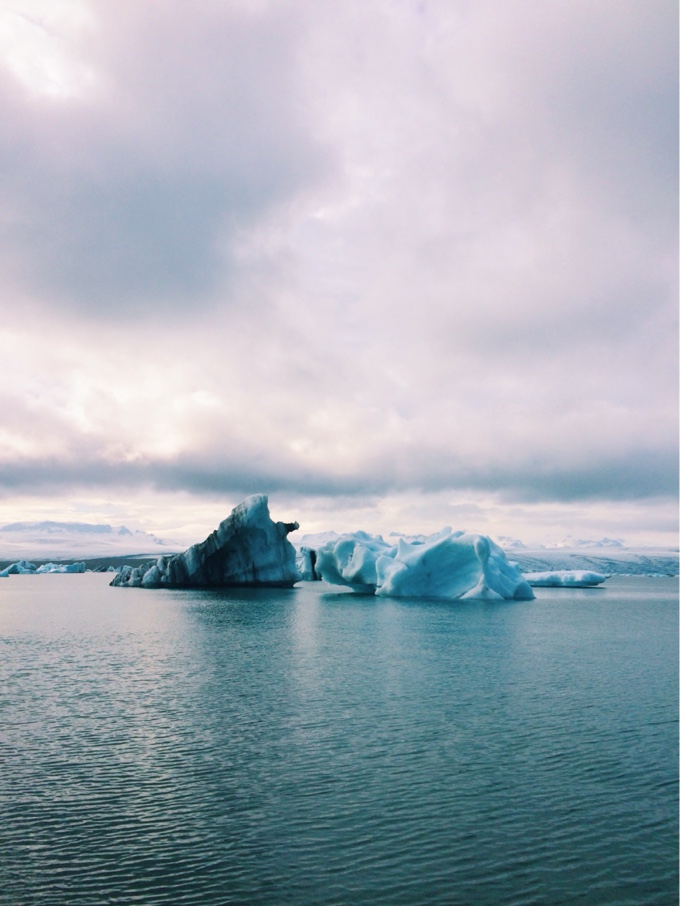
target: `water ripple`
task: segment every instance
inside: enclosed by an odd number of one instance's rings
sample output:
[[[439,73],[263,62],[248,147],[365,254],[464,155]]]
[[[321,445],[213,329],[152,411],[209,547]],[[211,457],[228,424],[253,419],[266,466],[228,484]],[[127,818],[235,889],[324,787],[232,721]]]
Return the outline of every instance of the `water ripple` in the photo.
[[[36,577],[1,588],[2,660],[0,682],[0,808],[0,903],[12,906],[100,906],[104,904],[387,904],[517,904],[666,906],[677,898],[677,623],[676,586],[637,581],[638,595],[605,589],[594,611],[586,595],[548,594],[538,602],[505,606],[453,607],[325,594],[321,586],[306,586],[296,592],[182,593],[109,589],[103,576]]]

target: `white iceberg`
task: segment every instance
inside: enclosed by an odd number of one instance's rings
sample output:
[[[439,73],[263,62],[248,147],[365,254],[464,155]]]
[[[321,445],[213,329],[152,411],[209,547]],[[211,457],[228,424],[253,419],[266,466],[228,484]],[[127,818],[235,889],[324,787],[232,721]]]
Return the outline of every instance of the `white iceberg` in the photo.
[[[592,587],[603,583],[608,577],[602,573],[586,570],[556,570],[540,572],[524,573],[524,579],[533,587]]]
[[[76,562],[69,564],[59,564],[51,562],[42,565],[36,569],[36,573],[40,574],[47,573],[66,573],[70,574],[75,573],[82,573],[86,572],[86,564],[83,562]]]
[[[26,574],[34,574],[36,571],[36,565],[26,560],[20,560],[20,561],[13,563],[1,571],[0,572],[0,577],[7,577],[11,575]]]
[[[317,551],[316,570],[327,583],[352,587],[356,591],[384,596],[407,597],[427,597],[445,599],[502,599],[529,600],[534,598],[534,594],[517,567],[509,562],[502,549],[486,536],[452,531],[448,527],[422,541],[409,542],[401,537],[396,545],[391,545],[380,536],[372,536],[365,532],[343,535],[336,541],[331,540]]]
[[[267,495],[250,496],[234,510],[206,540],[191,547],[183,553],[159,558],[155,564],[137,567],[123,566],[110,585],[115,586],[154,588],[214,588],[236,586],[269,587],[290,587],[301,578],[296,565],[296,551],[286,536],[299,527],[297,522],[291,523],[273,522],[269,516]]]

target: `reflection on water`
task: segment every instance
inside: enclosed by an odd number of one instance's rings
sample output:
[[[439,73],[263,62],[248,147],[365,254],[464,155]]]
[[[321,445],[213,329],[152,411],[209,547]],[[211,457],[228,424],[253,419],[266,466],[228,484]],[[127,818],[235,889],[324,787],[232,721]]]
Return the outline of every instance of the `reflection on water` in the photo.
[[[366,903],[403,904],[668,904],[677,893],[677,581],[612,579],[600,590],[541,589],[535,602],[445,604],[356,596],[311,583],[289,591],[172,592],[109,588],[102,575],[14,577],[0,585],[1,669],[0,902],[10,904],[317,904]]]

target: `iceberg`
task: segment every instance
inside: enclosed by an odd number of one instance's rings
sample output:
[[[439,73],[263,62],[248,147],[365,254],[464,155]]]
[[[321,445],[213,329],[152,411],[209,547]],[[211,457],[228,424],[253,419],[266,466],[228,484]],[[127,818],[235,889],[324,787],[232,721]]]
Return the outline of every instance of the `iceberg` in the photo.
[[[602,573],[586,570],[557,570],[551,571],[524,573],[524,579],[533,587],[592,587],[603,583],[608,577]]]
[[[292,587],[301,577],[296,564],[296,552],[286,535],[300,527],[297,522],[289,523],[273,522],[269,515],[267,495],[260,494],[249,497],[234,510],[206,540],[179,554],[162,556],[154,564],[137,567],[123,566],[110,584],[116,586],[151,588],[214,588],[236,586],[267,587]]]
[[[78,562],[67,564],[61,564],[50,562],[42,565],[38,567],[34,564],[25,560],[21,560],[0,571],[0,577],[6,577],[12,575],[32,575],[50,573],[84,573],[87,565],[83,562]]]
[[[51,573],[82,573],[86,572],[86,564],[83,562],[75,562],[71,564],[58,564],[51,562],[42,565],[36,569],[36,574]]]
[[[1,571],[0,572],[0,577],[7,577],[11,575],[26,574],[34,574],[36,571],[36,565],[26,560],[20,560],[20,561],[13,563]]]
[[[502,549],[486,536],[454,531],[447,527],[421,541],[408,541],[402,537],[392,546],[381,537],[362,532],[344,535],[323,545],[317,552],[316,570],[327,583],[348,586],[359,592],[398,597],[426,597],[443,599],[530,600],[535,598],[531,588],[515,564],[510,563]]]

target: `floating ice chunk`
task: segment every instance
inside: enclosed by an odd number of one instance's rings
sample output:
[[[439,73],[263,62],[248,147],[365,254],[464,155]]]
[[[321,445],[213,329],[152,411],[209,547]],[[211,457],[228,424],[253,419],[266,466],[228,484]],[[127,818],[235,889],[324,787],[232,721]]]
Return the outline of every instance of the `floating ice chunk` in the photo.
[[[84,562],[68,564],[46,563],[38,567],[34,564],[26,560],[22,560],[12,564],[0,572],[0,577],[19,574],[28,574],[32,575],[50,573],[83,573],[87,570]]]
[[[10,575],[25,574],[34,574],[37,569],[35,564],[25,560],[21,560],[10,565],[0,572],[0,576],[5,577]]]
[[[36,569],[36,573],[40,574],[49,573],[61,573],[63,574],[82,573],[86,572],[86,564],[83,562],[77,562],[70,564],[58,564],[50,562],[42,565]]]
[[[536,572],[524,574],[524,578],[532,587],[590,587],[599,585],[607,579],[606,575],[594,571],[578,570],[559,570],[555,571]]]
[[[533,593],[516,566],[509,563],[503,551],[486,536],[456,532],[446,528],[428,538],[410,542],[401,537],[396,545],[390,545],[379,536],[375,537],[363,532],[346,535],[325,545],[318,551],[316,568],[324,580],[332,584],[347,585],[357,591],[385,596],[409,597],[505,599],[533,599]]]
[[[191,547],[183,553],[159,558],[154,565],[132,568],[124,565],[110,584],[116,586],[155,588],[202,588],[235,586],[274,587],[290,587],[301,578],[296,565],[296,553],[286,534],[299,528],[297,523],[273,522],[269,516],[267,495],[250,496],[234,510],[206,540]]]

